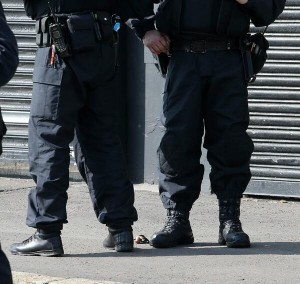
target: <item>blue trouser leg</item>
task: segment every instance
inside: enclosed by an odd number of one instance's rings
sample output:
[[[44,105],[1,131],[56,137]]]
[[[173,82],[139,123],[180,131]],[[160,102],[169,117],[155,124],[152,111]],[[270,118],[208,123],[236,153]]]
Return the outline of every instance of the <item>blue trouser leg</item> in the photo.
[[[37,53],[33,80],[34,84],[29,127],[29,151],[30,171],[36,183],[36,187],[30,191],[27,221],[28,226],[44,229],[57,230],[62,229],[62,224],[67,222],[66,206],[69,181],[69,174],[68,170],[70,161],[69,144],[73,141],[75,127],[79,140],[79,147],[84,165],[79,163],[79,170],[87,182],[89,187],[94,206],[98,211],[97,217],[102,222],[108,224],[131,224],[138,218],[133,204],[134,200],[133,186],[128,179],[120,142],[115,133],[115,118],[116,114],[115,103],[116,98],[114,77],[115,73],[115,48],[108,43],[99,43],[96,48],[88,52],[75,54],[70,58],[54,66],[49,66],[49,48],[40,48]]]
[[[88,99],[86,103],[86,107],[81,111],[76,130],[77,138],[75,141],[75,158],[79,169],[83,177],[87,182],[97,218],[101,222],[111,226],[128,226],[133,224],[133,221],[137,220],[137,213],[133,206],[134,200],[134,193],[132,184],[128,178],[124,156],[120,141],[117,135],[116,118],[116,95],[113,91],[114,89],[115,81],[113,80],[89,92]],[[103,94],[100,96],[96,94]]]
[[[74,130],[77,118],[77,114],[83,103],[83,97],[80,92],[80,87],[70,67],[61,62],[61,64],[55,68],[48,65],[49,52],[49,48],[39,48],[37,52],[33,81],[34,82],[29,125],[29,156],[30,172],[36,184],[29,194],[29,200],[27,220],[27,225],[33,227],[52,230],[57,230],[62,228],[62,224],[67,222],[66,206],[67,200],[67,191],[69,184],[69,174],[70,152],[69,145],[72,141],[74,136]]]

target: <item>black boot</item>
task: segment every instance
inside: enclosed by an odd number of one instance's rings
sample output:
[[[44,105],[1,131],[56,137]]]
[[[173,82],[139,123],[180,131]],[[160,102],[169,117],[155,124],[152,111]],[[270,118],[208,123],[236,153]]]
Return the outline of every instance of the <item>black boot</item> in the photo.
[[[167,220],[165,225],[162,230],[156,233],[152,236],[150,241],[150,245],[157,248],[163,248],[172,247],[183,244],[192,244],[194,241],[194,239],[192,231],[189,220],[189,214],[185,214],[178,211],[173,210],[169,210],[167,216]]]
[[[239,219],[240,215],[240,199],[230,199],[226,200],[219,200],[219,217],[220,223],[219,234],[219,238],[218,243],[222,245],[226,245],[227,247],[234,248],[243,248],[250,247],[250,241],[249,237],[242,229],[241,223]]]
[[[48,236],[47,237],[36,232],[34,235],[22,242],[13,244],[10,249],[11,253],[15,255],[24,255],[31,256],[29,255],[42,256],[63,256],[64,252],[60,235],[60,232],[55,233]]]
[[[106,248],[113,249],[118,252],[129,252],[133,251],[133,235],[131,227],[127,229],[117,229],[109,228],[109,234],[103,242],[103,246]]]

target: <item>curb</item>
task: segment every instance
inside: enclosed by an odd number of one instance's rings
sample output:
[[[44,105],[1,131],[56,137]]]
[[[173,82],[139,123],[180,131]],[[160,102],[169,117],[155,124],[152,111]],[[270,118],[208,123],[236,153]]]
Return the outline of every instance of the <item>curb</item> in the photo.
[[[122,284],[121,282],[103,281],[94,280],[79,278],[70,278],[52,277],[38,274],[21,272],[13,272],[13,280],[14,284]]]

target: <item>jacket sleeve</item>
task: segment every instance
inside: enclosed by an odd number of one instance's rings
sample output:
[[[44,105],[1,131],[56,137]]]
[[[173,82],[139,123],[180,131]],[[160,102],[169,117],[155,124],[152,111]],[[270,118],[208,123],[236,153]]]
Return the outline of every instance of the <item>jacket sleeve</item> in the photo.
[[[129,27],[133,29],[139,38],[143,38],[147,31],[155,29],[154,24],[154,17],[155,19],[154,11],[154,7],[153,0],[119,0],[119,6],[118,4],[119,9],[118,13],[124,21]]]
[[[11,30],[7,24],[5,18],[1,2],[0,3],[0,86],[6,84],[13,76],[15,72],[19,62],[18,57],[18,49],[16,40]]]
[[[286,0],[248,0],[248,1],[245,5],[245,7],[250,16],[252,21],[255,26],[266,26],[274,22],[282,12],[285,6]]]

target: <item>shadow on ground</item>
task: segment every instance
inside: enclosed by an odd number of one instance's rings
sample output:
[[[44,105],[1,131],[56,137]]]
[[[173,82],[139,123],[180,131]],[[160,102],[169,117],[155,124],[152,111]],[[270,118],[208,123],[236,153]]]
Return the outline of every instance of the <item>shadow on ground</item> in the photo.
[[[236,248],[229,248],[222,246],[215,243],[196,243],[191,246],[185,247],[186,246],[181,246],[174,248],[157,249],[148,247],[146,248],[139,247],[135,248],[134,252],[130,253],[117,253],[112,251],[101,253],[73,254],[66,254],[65,257],[80,257],[84,258],[103,257],[126,257],[130,256],[135,257],[150,257],[173,256],[184,256],[207,255],[300,255],[300,242],[264,242],[258,243],[252,243],[251,248],[242,249]]]

